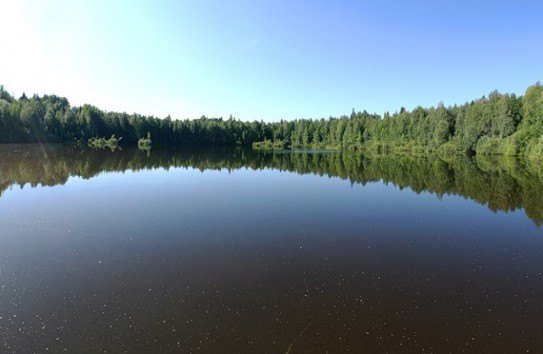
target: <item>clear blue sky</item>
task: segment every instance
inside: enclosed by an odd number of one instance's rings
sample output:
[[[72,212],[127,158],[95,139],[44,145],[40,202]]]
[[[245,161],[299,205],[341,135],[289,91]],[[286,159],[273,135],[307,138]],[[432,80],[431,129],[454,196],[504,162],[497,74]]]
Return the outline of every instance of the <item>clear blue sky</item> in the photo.
[[[52,93],[65,96],[75,105],[90,103],[103,109],[182,118],[195,118],[202,115],[227,118],[230,114],[243,120],[272,120],[302,118],[316,118],[349,114],[352,108],[381,114],[385,111],[394,112],[403,106],[410,109],[418,105],[431,106],[443,101],[447,105],[464,102],[487,94],[493,90],[522,94],[528,86],[543,79],[543,1],[537,1],[338,1],[254,0],[134,1],[90,0],[20,1],[0,0],[0,30],[2,34],[0,57],[0,83],[15,94]]]

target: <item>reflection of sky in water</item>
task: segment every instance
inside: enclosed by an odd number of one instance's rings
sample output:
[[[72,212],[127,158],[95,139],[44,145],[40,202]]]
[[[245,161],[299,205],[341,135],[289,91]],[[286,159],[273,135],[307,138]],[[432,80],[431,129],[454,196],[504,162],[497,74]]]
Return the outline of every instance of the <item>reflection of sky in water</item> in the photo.
[[[201,171],[193,169],[173,168],[119,173],[103,173],[89,180],[73,177],[63,186],[14,189],[6,191],[0,200],[0,259],[3,278],[0,327],[3,347],[18,352],[49,350],[131,352],[188,352],[200,349],[204,352],[286,352],[288,348],[318,352],[371,351],[429,351],[534,350],[542,346],[538,321],[543,312],[538,300],[543,289],[541,230],[521,211],[496,213],[463,197],[419,194],[379,182],[352,185],[346,180],[268,170]]]

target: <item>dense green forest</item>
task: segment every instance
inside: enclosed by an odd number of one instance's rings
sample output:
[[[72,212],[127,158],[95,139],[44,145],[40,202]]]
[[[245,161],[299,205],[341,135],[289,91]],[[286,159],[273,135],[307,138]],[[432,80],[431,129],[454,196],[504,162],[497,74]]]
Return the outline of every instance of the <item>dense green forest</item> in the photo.
[[[361,154],[346,152],[312,153],[298,152],[270,152],[228,147],[214,147],[141,150],[129,148],[112,152],[108,150],[92,150],[67,145],[38,145],[16,146],[10,145],[0,146],[0,194],[15,185],[41,185],[52,186],[65,183],[71,176],[91,178],[103,172],[177,167],[204,170],[225,170],[232,171],[244,168],[258,170],[268,168],[299,173],[342,178],[352,184],[362,184],[381,181],[393,184],[400,188],[409,188],[418,193],[428,192],[441,196],[449,194],[463,196],[485,205],[493,211],[507,211],[522,209],[537,224],[543,224],[543,168],[540,163],[525,159],[489,156],[455,156],[432,158],[424,156],[392,156],[388,154]]]
[[[141,115],[103,111],[91,105],[72,107],[66,98],[51,95],[14,98],[4,88],[0,86],[0,143],[43,142],[87,142],[89,138],[122,137],[125,144],[136,143],[150,134],[155,144],[252,145],[256,148],[325,148],[387,152],[434,152],[442,155],[463,154],[523,156],[537,160],[543,158],[543,86],[539,83],[529,87],[524,96],[494,92],[465,104],[446,107],[442,104],[429,108],[417,107],[411,111],[402,108],[394,114],[386,113],[382,116],[353,110],[350,115],[325,119],[302,119],[267,123],[260,121],[244,122],[231,117],[227,119],[202,117],[194,120],[174,120],[169,117],[162,119]]]

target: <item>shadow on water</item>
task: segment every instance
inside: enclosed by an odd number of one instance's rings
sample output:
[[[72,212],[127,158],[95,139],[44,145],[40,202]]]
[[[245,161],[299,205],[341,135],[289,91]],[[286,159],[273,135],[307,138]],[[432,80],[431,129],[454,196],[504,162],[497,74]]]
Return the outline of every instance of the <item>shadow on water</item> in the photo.
[[[438,196],[449,195],[459,195],[485,205],[493,211],[510,211],[521,209],[539,226],[543,221],[543,167],[535,163],[508,157],[459,157],[449,158],[381,155],[364,155],[329,151],[295,152],[287,153],[258,151],[220,147],[204,148],[154,149],[150,152],[136,149],[125,149],[117,151],[86,149],[68,145],[4,145],[0,146],[0,196],[7,189],[15,185],[46,186],[63,185],[72,175],[88,179],[105,172],[181,167],[203,170],[271,169],[341,178],[353,184],[364,184],[381,180],[386,183],[391,183],[401,189],[409,188],[417,193],[429,192]]]

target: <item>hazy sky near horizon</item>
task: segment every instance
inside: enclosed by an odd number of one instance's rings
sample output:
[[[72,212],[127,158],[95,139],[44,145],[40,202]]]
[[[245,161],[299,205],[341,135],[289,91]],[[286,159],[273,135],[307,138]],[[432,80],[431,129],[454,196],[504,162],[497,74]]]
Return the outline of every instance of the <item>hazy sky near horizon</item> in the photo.
[[[234,116],[243,120],[271,120],[302,118],[316,118],[349,114],[352,108],[380,113],[397,111],[402,107],[431,106],[443,101],[445,105],[460,104],[487,94],[493,90],[522,94],[528,86],[543,79],[543,1],[380,1],[186,0],[156,1],[66,0],[0,0],[0,28],[2,35],[0,58],[0,84],[18,97],[22,92],[66,96],[73,105],[89,103],[105,110],[184,118]]]

